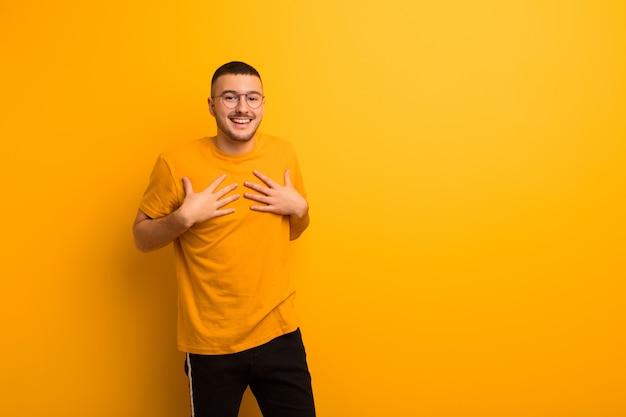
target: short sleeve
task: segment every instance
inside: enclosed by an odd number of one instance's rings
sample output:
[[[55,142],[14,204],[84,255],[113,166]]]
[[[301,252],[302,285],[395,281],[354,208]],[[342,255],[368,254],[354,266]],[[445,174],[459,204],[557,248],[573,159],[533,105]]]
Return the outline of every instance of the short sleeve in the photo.
[[[294,162],[293,160],[294,167],[293,171],[291,175],[292,184],[297,191],[304,197],[306,198],[306,192],[300,167],[297,157],[294,150]]]
[[[165,216],[176,210],[181,204],[178,195],[178,189],[180,186],[174,179],[170,168],[163,155],[160,155],[153,168],[148,185],[141,200],[139,208],[147,215],[152,218],[157,218]]]

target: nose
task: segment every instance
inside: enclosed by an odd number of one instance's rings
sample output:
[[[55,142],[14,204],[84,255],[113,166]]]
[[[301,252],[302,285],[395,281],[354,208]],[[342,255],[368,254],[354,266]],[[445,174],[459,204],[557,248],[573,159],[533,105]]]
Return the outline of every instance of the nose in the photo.
[[[247,95],[245,94],[241,94],[237,97],[239,97],[239,99],[235,108],[236,110],[241,111],[246,111],[250,109],[247,102]]]

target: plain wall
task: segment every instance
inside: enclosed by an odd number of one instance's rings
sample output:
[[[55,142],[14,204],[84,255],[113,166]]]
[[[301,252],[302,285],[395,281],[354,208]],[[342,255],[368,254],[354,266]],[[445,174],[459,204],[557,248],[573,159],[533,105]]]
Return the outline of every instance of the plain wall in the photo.
[[[100,1],[4,1],[0,7],[2,182],[3,191],[0,311],[0,416],[189,416],[183,356],[175,347],[176,288],[170,247],[144,255],[133,247],[131,225],[156,155],[177,143],[216,133],[206,104],[212,72],[225,61],[244,60],[257,67],[263,76],[267,105],[262,130],[292,140],[299,154],[311,205],[312,226],[293,246],[293,270],[299,286],[298,303],[320,417],[420,416],[431,417],[614,417],[626,415],[625,265],[626,153],[626,3],[617,0],[543,1],[241,1]],[[259,416],[252,398],[247,394],[241,416]]]

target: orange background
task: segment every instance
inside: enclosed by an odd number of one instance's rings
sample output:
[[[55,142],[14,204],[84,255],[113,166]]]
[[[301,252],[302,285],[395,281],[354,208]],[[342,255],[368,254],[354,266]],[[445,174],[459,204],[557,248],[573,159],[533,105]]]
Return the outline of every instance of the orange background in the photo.
[[[281,1],[227,2],[142,0],[97,2],[24,0],[0,4],[2,183],[4,189],[1,276],[0,416],[189,416],[183,355],[175,350],[175,285],[170,247],[145,255],[133,248],[131,224],[156,155],[174,144],[216,132],[205,103],[213,70],[228,60],[245,60],[263,75],[267,102],[263,131],[290,139],[298,149],[311,203],[312,226],[293,247],[299,290],[298,302],[320,416],[535,417],[614,417],[626,415],[625,259],[626,205],[626,3],[618,0],[543,1]],[[253,401],[247,394],[241,416],[259,416]]]

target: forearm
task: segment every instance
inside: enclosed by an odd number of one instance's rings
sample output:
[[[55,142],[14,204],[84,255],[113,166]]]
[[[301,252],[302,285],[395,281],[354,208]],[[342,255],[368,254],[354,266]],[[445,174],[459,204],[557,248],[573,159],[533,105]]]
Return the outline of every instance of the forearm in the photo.
[[[305,231],[309,224],[310,220],[308,210],[304,215],[300,217],[296,215],[289,215],[290,231],[290,240],[295,240]]]
[[[143,212],[139,211],[133,227],[134,238],[135,246],[143,252],[149,252],[163,247],[170,243],[187,230],[191,225],[188,224],[178,210],[166,216],[154,219],[147,216]]]

